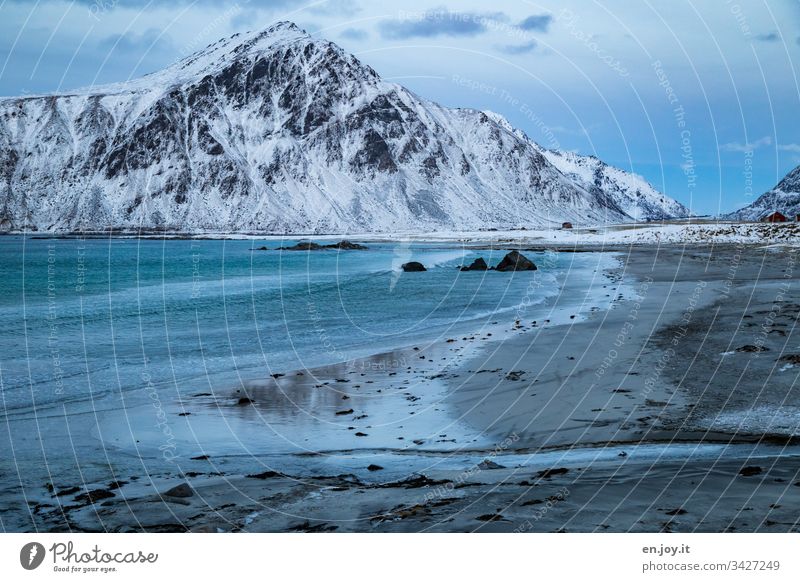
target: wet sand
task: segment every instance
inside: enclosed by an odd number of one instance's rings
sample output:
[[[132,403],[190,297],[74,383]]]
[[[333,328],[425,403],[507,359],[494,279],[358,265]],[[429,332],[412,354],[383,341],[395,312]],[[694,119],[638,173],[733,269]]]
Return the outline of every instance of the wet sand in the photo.
[[[40,529],[101,531],[797,531],[800,502],[800,454],[795,446],[800,424],[800,397],[794,386],[800,369],[800,346],[794,326],[800,309],[794,253],[782,247],[730,247],[616,249],[622,261],[606,284],[608,305],[553,304],[552,315],[534,322],[521,310],[514,322],[498,322],[475,333],[340,366],[249,383],[239,392],[202,393],[165,406],[165,414],[186,419],[186,432],[175,431],[181,454],[171,471],[117,474],[119,482],[57,483],[29,500]],[[138,443],[126,441],[117,416],[97,424],[112,454],[135,458]],[[217,437],[204,446],[197,429],[212,427],[234,423],[231,434],[246,439],[247,453],[231,456]],[[308,444],[294,442],[284,450],[263,432],[285,435],[289,426],[316,426],[323,421],[332,431],[307,430]],[[293,406],[304,412],[281,419],[276,414]],[[191,488],[163,495],[183,482]],[[57,494],[75,485],[79,489],[68,496]]]

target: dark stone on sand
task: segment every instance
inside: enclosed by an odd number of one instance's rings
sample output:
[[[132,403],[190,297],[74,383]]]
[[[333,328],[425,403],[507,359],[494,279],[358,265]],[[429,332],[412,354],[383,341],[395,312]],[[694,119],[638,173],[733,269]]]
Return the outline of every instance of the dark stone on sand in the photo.
[[[536,474],[538,478],[549,478],[553,476],[561,475],[566,474],[569,470],[566,468],[556,468],[554,469],[548,469],[540,471]]]
[[[289,527],[288,531],[294,532],[313,533],[317,533],[332,532],[338,529],[338,525],[323,523],[312,525],[307,521],[303,522],[303,523]]]
[[[502,272],[537,270],[536,265],[516,250],[514,250],[505,255],[505,256],[495,268],[495,270]]]
[[[735,349],[736,352],[741,352],[750,353],[768,351],[768,348],[764,346],[745,345]]]
[[[485,514],[480,516],[476,517],[476,520],[481,521],[487,522],[492,521],[502,521],[504,518],[499,514]]]
[[[379,471],[385,469],[381,466],[376,464],[370,464],[367,468],[367,470],[372,472],[377,471]]]
[[[738,473],[742,476],[752,476],[757,475],[762,473],[762,468],[758,466],[747,466],[742,468]]]
[[[61,490],[56,493],[55,496],[62,496],[71,495],[80,491],[80,487],[74,486],[76,487],[72,487]]]
[[[463,266],[459,269],[462,271],[485,271],[488,269],[488,265],[482,257],[479,257],[472,262],[469,266]]]
[[[401,269],[405,272],[423,272],[428,270],[420,263],[415,261],[411,261],[402,265]]]
[[[423,475],[418,475],[414,477],[410,477],[405,480],[382,484],[375,487],[380,488],[397,488],[414,489],[447,484],[453,481],[446,479],[439,480],[431,479]]]
[[[335,414],[338,415],[348,415],[353,413],[355,411],[352,409],[348,409],[346,410],[341,410],[336,412]]]
[[[254,402],[251,398],[247,397],[242,397],[238,399],[237,404],[241,406],[250,404],[254,404]]]
[[[73,499],[76,501],[88,503],[94,503],[98,501],[110,498],[116,495],[110,491],[102,489],[95,489],[97,490],[87,491],[87,492],[77,496]]]
[[[255,474],[250,474],[245,476],[248,478],[260,479],[263,480],[280,476],[281,474],[277,472],[273,471],[266,471],[261,473]]]
[[[144,531],[151,533],[185,533],[189,531],[188,526],[180,523],[168,523],[166,524],[159,524],[143,526]]]
[[[182,483],[162,493],[162,496],[165,496],[179,498],[186,498],[190,497],[194,495],[194,491],[188,483]]]

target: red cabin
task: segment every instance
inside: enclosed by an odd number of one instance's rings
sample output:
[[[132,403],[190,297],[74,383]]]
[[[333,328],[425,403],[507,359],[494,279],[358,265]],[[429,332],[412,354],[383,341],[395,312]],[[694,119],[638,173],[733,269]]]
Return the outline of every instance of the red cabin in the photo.
[[[782,222],[788,222],[787,216],[777,211],[765,216],[761,220],[761,222],[775,223]]]

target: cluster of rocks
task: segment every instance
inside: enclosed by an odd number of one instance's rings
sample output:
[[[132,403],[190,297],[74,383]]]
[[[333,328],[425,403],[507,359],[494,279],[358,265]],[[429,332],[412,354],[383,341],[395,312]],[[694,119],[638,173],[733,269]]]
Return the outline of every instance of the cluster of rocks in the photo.
[[[295,251],[306,251],[329,250],[368,250],[367,246],[356,243],[346,240],[339,241],[341,242],[326,245],[322,245],[314,242],[302,242],[295,244],[297,245],[276,248],[276,250]],[[269,250],[267,247],[263,246],[254,250],[260,250],[264,251]]]
[[[477,258],[469,265],[460,266],[460,271],[482,271],[493,270],[502,272],[529,271],[537,270],[537,266],[533,262],[517,251],[513,250],[505,255],[503,259],[494,267],[488,267],[486,261],[481,257]],[[419,272],[428,270],[421,263],[414,261],[402,265],[403,272]]]

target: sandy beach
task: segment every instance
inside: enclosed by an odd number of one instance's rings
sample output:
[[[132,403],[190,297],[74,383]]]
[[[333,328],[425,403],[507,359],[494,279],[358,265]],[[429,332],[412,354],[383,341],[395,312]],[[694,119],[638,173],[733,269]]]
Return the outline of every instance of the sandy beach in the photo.
[[[784,246],[727,245],[610,247],[601,250],[616,257],[589,294],[578,282],[564,282],[566,291],[548,303],[549,315],[532,320],[521,303],[515,318],[490,323],[473,333],[336,365],[246,382],[240,389],[199,391],[191,397],[163,402],[163,414],[172,419],[173,470],[132,470],[132,459],[165,451],[156,426],[142,433],[144,409],[87,413],[91,422],[65,421],[65,435],[82,430],[101,440],[112,467],[123,457],[122,472],[89,474],[82,483],[60,482],[58,476],[26,487],[28,511],[15,522],[6,517],[5,529],[21,528],[29,518],[43,531],[570,531],[798,531],[800,453],[796,449],[800,400],[795,386],[800,359],[795,326],[800,304],[796,299],[797,264],[794,251]],[[281,454],[282,422],[303,428],[305,454]],[[248,454],[227,455],[233,438]],[[266,431],[274,431],[276,439],[255,438]],[[41,420],[28,417],[12,421],[32,424]]]

